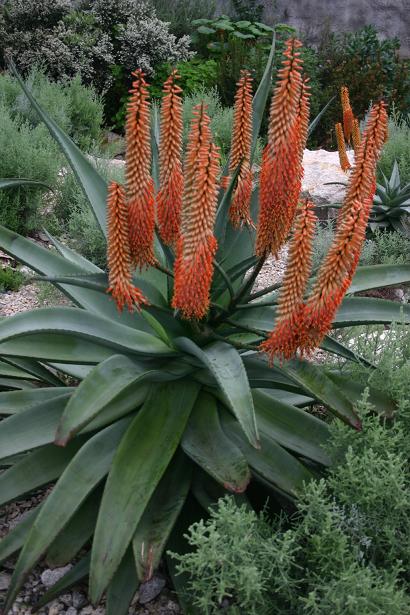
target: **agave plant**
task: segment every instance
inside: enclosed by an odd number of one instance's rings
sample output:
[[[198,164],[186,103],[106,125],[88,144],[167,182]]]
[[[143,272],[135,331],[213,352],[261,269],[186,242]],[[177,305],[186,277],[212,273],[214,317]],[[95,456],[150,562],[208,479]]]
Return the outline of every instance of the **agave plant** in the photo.
[[[392,229],[409,236],[409,230],[403,223],[403,219],[410,215],[410,184],[403,186],[401,185],[400,174],[397,161],[395,161],[389,180],[382,172],[382,180],[377,186],[370,218],[369,225],[372,230],[378,229]]]
[[[244,72],[238,85],[230,162],[220,178],[218,150],[213,145],[205,106],[195,110],[184,166],[181,160],[181,100],[175,72],[165,84],[160,123],[151,127],[148,93],[143,74],[137,70],[128,108],[126,187],[104,181],[71,140],[40,107],[28,90],[24,91],[65,154],[108,241],[108,274],[52,237],[53,251],[0,227],[0,248],[24,263],[67,295],[76,307],[54,307],[23,313],[0,321],[0,457],[4,470],[0,477],[0,506],[54,481],[54,488],[0,543],[0,561],[20,551],[4,608],[7,613],[31,568],[44,556],[50,566],[63,565],[77,557],[74,567],[42,598],[41,605],[88,575],[90,599],[96,604],[106,591],[108,615],[126,613],[138,582],[151,576],[170,544],[174,551],[185,528],[226,491],[252,505],[253,496],[296,498],[303,484],[330,464],[323,446],[328,436],[328,425],[305,409],[316,401],[357,430],[361,427],[354,406],[364,387],[332,370],[302,357],[320,347],[349,361],[365,361],[330,336],[330,329],[368,323],[389,323],[401,317],[400,305],[388,301],[352,296],[355,292],[410,280],[408,267],[386,266],[356,268],[372,199],[376,160],[385,136],[386,113],[382,102],[373,108],[353,172],[335,241],[315,278],[309,269],[315,215],[309,201],[298,205],[302,172],[302,154],[308,130],[309,90],[303,79],[297,41],[289,40],[271,104],[268,143],[264,152],[259,186],[253,177],[252,159],[270,87],[274,48],[263,78],[253,98],[251,77]],[[277,253],[294,225],[284,282],[254,293],[253,284],[268,255]],[[393,403],[380,391],[370,390],[371,403],[384,415],[394,413]],[[404,307],[404,318],[410,322],[410,311]]]

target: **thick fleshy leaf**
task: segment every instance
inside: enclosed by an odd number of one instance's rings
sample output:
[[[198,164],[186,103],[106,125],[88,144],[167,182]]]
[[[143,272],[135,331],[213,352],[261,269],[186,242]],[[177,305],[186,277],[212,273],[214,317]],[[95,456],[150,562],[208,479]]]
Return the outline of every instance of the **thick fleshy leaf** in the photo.
[[[275,391],[263,392],[259,390],[254,390],[253,395],[258,425],[261,433],[277,442],[284,447],[293,451],[299,455],[303,456],[325,465],[330,463],[329,458],[323,447],[327,443],[329,436],[329,429],[326,423],[305,411],[275,399]]]
[[[308,136],[310,136],[316,128],[318,125],[321,119],[327,110],[334,100],[336,96],[333,96],[319,112],[315,118],[312,121],[309,126],[308,131]]]
[[[0,506],[52,481],[56,480],[60,476],[79,448],[84,441],[76,441],[64,450],[52,445],[48,445],[25,456],[17,463],[7,470],[0,474]]]
[[[394,401],[383,391],[373,386],[365,385],[355,381],[349,376],[332,371],[326,369],[326,374],[336,383],[339,388],[343,390],[344,395],[354,404],[358,403],[362,397],[367,388],[368,394],[368,400],[379,414],[388,418],[394,417],[397,407]]]
[[[243,358],[243,362],[245,366],[249,381],[252,388],[277,388],[297,394],[301,392],[300,387],[279,368],[281,367],[271,367],[264,358],[257,356],[245,356]]]
[[[90,494],[85,501],[75,513],[67,524],[54,540],[49,549],[46,557],[47,565],[52,568],[61,567],[73,560],[78,553],[91,537],[94,531],[101,498],[101,490],[98,489]]]
[[[187,497],[191,481],[192,467],[184,453],[178,449],[149,502],[139,522],[133,538],[132,544],[139,581],[145,581],[151,578],[153,573],[158,566],[171,532]]]
[[[24,178],[0,178],[0,189],[17,188],[23,187],[24,188],[40,188],[48,190],[52,190],[52,188],[46,184],[42,182]]]
[[[117,450],[106,485],[103,496],[94,536],[90,577],[90,595],[93,602],[97,602],[112,579],[123,557],[146,507],[154,491],[166,469],[179,443],[200,387],[192,381],[181,381],[157,387],[132,422]],[[112,532],[112,525],[115,518],[116,532]]]
[[[307,392],[313,395],[318,400],[327,406],[331,412],[348,424],[357,429],[361,430],[361,422],[355,411],[352,403],[344,393],[327,375],[321,366],[315,364],[304,360],[295,359],[285,363],[281,368],[287,376],[291,378],[303,388]]]
[[[50,494],[44,502],[21,552],[12,577],[4,608],[6,612],[10,609],[27,574],[46,551],[59,533],[68,522],[88,495],[108,472],[120,440],[130,423],[130,419],[123,419],[93,436],[80,450],[66,469]]]
[[[32,381],[25,380],[13,378],[0,377],[0,391],[5,390],[11,389],[22,390],[32,389],[36,387],[36,384]]]
[[[0,422],[0,457],[4,458],[42,446],[53,442],[55,432],[59,419],[71,394],[66,394],[43,402],[20,412]]]
[[[13,63],[9,64],[13,72],[28,99],[50,132],[51,136],[55,139],[66,157],[84,192],[91,206],[93,212],[104,234],[107,234],[106,220],[107,181],[100,175],[71,139],[41,107],[36,101],[18,73]]]
[[[43,595],[36,605],[37,610],[49,602],[50,602],[70,588],[74,586],[88,576],[90,563],[90,555],[89,553],[80,560],[62,577]]]
[[[329,335],[324,338],[324,339],[320,346],[321,349],[351,361],[365,365],[369,367],[374,367],[374,365],[368,361],[368,360],[349,349],[349,348],[340,342]]]
[[[389,324],[393,322],[397,322],[410,323],[410,305],[404,305],[400,302],[364,297],[346,297],[336,315],[332,327],[337,328],[360,325],[361,324]]]
[[[61,379],[43,365],[37,361],[30,359],[4,357],[4,361],[21,369],[42,381],[52,385],[52,386],[59,387],[64,384]]]
[[[254,157],[257,145],[257,141],[260,131],[268,99],[272,86],[272,75],[275,58],[275,52],[276,36],[274,31],[273,36],[272,44],[268,60],[261,80],[253,100],[252,109],[252,152],[251,159]]]
[[[45,333],[69,338],[69,341],[85,340],[103,347],[113,348],[120,351],[148,356],[163,356],[175,354],[175,351],[151,334],[133,329],[106,318],[75,308],[55,307],[57,308],[44,308],[16,315],[0,322],[0,354],[2,350],[1,343],[21,337],[34,342],[41,342]],[[78,354],[76,363],[82,355]]]
[[[27,511],[24,515],[23,519],[16,524],[0,541],[0,563],[15,553],[22,547],[38,514],[41,505],[39,505]]]
[[[130,385],[134,384],[137,379],[142,381],[147,379],[147,372],[141,374],[141,366],[126,357],[119,355],[113,355],[96,366],[81,383],[76,389],[65,409],[60,421],[54,441],[61,446],[65,446],[68,441],[95,417],[105,407]]]
[[[0,360],[0,377],[20,379],[31,379],[38,380],[32,377],[32,375],[9,363]]]
[[[107,594],[106,615],[128,615],[129,606],[138,587],[138,581],[135,567],[135,563],[132,548],[129,547],[107,590]]]
[[[226,398],[227,404],[238,420],[244,432],[252,445],[258,448],[258,436],[252,397],[246,371],[241,358],[236,349],[224,342],[213,343],[204,348],[198,347],[194,342],[187,338],[178,338],[175,342],[179,348],[195,357],[208,368]]]
[[[115,353],[115,349],[96,344],[85,339],[77,338],[68,334],[48,333],[38,333],[28,333],[21,336],[10,339],[0,344],[0,355],[5,357],[20,358],[32,358],[51,363],[56,362],[78,363],[80,359],[86,364],[96,364]],[[34,314],[34,312],[27,312],[21,315]]]
[[[250,466],[270,484],[273,488],[276,486],[281,490],[293,496],[297,496],[302,491],[304,483],[309,481],[312,477],[311,473],[292,455],[273,440],[261,433],[261,448],[257,450],[250,446],[242,434],[237,422],[226,411],[222,413],[222,424],[229,438],[233,440],[239,447],[245,456]]]
[[[209,474],[202,470],[197,466],[194,470],[191,491],[197,501],[208,514],[209,510],[214,507],[220,499],[228,495],[229,497],[233,498],[238,505],[244,505],[251,507],[249,502],[245,493],[233,493],[227,490],[218,482],[213,479]],[[203,518],[203,513],[200,517]]]
[[[237,446],[228,439],[220,424],[216,400],[211,394],[201,393],[196,402],[182,439],[182,447],[188,456],[228,490],[234,492],[244,492],[250,480],[250,472],[245,458]]]
[[[68,275],[86,273],[89,269],[74,263],[73,258],[67,259],[54,251],[45,248],[39,244],[5,228],[0,225],[0,249],[40,274],[47,276]],[[120,314],[117,309],[115,303],[108,295],[92,290],[69,285],[60,285],[55,285],[78,305],[92,312],[106,316],[124,324],[129,324],[143,330],[148,330],[148,326],[138,313],[131,313],[124,311]]]
[[[50,241],[55,247],[60,255],[66,260],[70,262],[82,270],[92,273],[104,273],[104,271],[93,263],[80,254],[76,252],[72,249],[67,246],[55,237],[44,228],[44,231]]]
[[[70,394],[74,391],[74,387],[47,387],[21,391],[1,392],[0,395],[0,414],[8,415],[15,414],[30,407],[42,402],[59,397],[62,395]]]
[[[393,265],[375,265],[363,267],[358,267],[352,282],[347,292],[350,294],[376,288],[405,284],[410,282],[410,264],[395,264]]]

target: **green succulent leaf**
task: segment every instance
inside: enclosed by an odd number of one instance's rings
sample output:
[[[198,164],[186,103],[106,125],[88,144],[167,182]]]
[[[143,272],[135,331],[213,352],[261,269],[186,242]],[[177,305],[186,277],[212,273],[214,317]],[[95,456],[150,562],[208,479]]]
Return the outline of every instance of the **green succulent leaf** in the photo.
[[[27,511],[22,520],[7,533],[0,541],[0,563],[7,559],[19,550],[21,549],[31,529],[40,509],[41,505],[39,505]]]
[[[22,497],[24,494],[55,480],[59,477],[78,450],[83,442],[79,441],[73,443],[64,450],[58,448],[52,445],[45,446],[25,456],[10,468],[0,474],[0,506],[12,500]]]
[[[311,473],[294,456],[289,453],[272,439],[268,438],[262,433],[260,437],[261,445],[258,450],[249,445],[243,435],[237,422],[226,411],[221,414],[223,428],[227,435],[242,451],[251,467],[269,483],[273,488],[276,487],[294,497],[295,497],[302,491],[304,483],[309,481],[312,477]]]
[[[306,412],[289,404],[282,402],[275,398],[275,390],[264,391],[254,390],[253,395],[258,425],[261,433],[287,449],[293,451],[300,456],[305,457],[324,465],[330,465],[330,460],[323,447],[327,442],[330,434],[328,426],[325,422]]]
[[[30,390],[0,392],[0,414],[7,415],[17,414],[23,410],[26,410],[35,405],[48,400],[53,399],[70,394],[75,390],[74,387],[47,387],[43,388],[38,388]]]
[[[153,493],[177,448],[199,390],[199,386],[192,381],[180,381],[158,387],[150,396],[129,427],[115,455],[104,492],[94,535],[90,577],[90,595],[93,601],[97,602],[113,577],[123,557],[146,507]],[[116,532],[112,531],[112,519],[116,519]]]
[[[123,419],[106,428],[95,435],[83,446],[68,466],[43,504],[18,559],[11,581],[4,608],[7,612],[16,598],[17,594],[30,570],[46,551],[59,533],[69,521],[81,504],[110,469],[115,452],[122,436],[129,425],[131,419]]]
[[[305,360],[295,359],[285,363],[281,368],[285,374],[296,382],[307,392],[313,395],[318,400],[326,405],[332,413],[336,414],[342,420],[356,429],[361,430],[361,422],[354,409],[353,405],[342,389],[337,386],[321,367]]]
[[[52,188],[46,184],[42,182],[24,178],[0,178],[0,189],[18,188],[22,187],[29,188],[42,188],[47,190],[52,191]]]
[[[135,563],[132,548],[129,547],[107,590],[107,594],[106,615],[127,615],[130,604],[138,587],[138,581],[135,568]]]
[[[44,308],[15,315],[0,322],[0,352],[4,352],[5,342],[21,338],[28,343],[37,341],[41,344],[46,333],[54,336],[67,337],[69,342],[75,346],[78,340],[84,340],[100,346],[139,355],[152,356],[165,356],[175,354],[174,350],[152,335],[143,331],[136,330],[101,316],[73,308],[57,307],[55,308]],[[77,350],[77,362],[80,348],[72,348],[74,356]],[[62,360],[58,358],[40,357],[49,360]]]
[[[206,393],[201,393],[197,400],[182,439],[182,448],[188,456],[228,490],[237,493],[244,492],[250,480],[250,473],[246,460],[238,447],[228,439],[221,427],[216,400],[213,396]]]
[[[358,268],[351,284],[348,290],[349,294],[377,288],[399,285],[410,282],[410,265],[406,264],[382,265],[363,266]]]
[[[140,581],[148,581],[159,564],[169,537],[188,495],[191,482],[192,468],[183,452],[179,449],[176,453],[151,498],[139,522],[132,541],[133,550],[138,577]]]
[[[101,494],[99,488],[97,491],[93,491],[74,514],[67,524],[55,539],[48,550],[46,557],[47,565],[52,568],[64,566],[74,559],[93,534],[101,498]]]
[[[275,59],[276,33],[273,33],[272,45],[267,63],[261,80],[253,100],[253,120],[252,136],[251,161],[253,161],[257,145],[257,140],[259,135],[268,98],[272,88],[272,76]]]
[[[226,399],[226,403],[236,417],[252,446],[259,447],[257,428],[251,392],[245,368],[237,350],[225,342],[215,342],[202,349],[191,340],[187,338],[178,338],[175,342],[181,349],[195,357],[208,368]]]

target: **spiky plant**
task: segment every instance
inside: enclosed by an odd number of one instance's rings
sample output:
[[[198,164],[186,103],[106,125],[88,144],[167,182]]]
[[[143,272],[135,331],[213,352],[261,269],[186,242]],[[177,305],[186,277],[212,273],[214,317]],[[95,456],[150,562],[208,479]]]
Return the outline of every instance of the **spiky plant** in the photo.
[[[106,183],[89,162],[25,89],[26,95],[66,155],[108,240],[108,274],[51,236],[52,251],[0,227],[0,247],[63,291],[76,306],[28,311],[0,321],[0,457],[4,470],[0,476],[0,505],[55,481],[54,489],[0,543],[0,560],[19,552],[4,609],[10,609],[29,571],[44,556],[49,565],[63,565],[77,557],[74,567],[41,599],[43,604],[82,578],[89,576],[89,595],[96,604],[106,591],[108,615],[124,615],[139,581],[150,578],[168,546],[177,551],[182,533],[210,504],[227,491],[251,504],[279,494],[295,499],[303,484],[330,462],[322,446],[328,438],[328,425],[305,409],[316,401],[354,428],[361,429],[354,407],[363,387],[330,369],[303,358],[318,346],[349,361],[364,361],[330,336],[330,329],[366,323],[389,323],[401,317],[400,304],[352,295],[357,291],[410,280],[408,269],[390,266],[357,268],[386,118],[383,103],[375,104],[357,156],[335,240],[316,277],[309,270],[315,211],[309,202],[299,203],[303,151],[308,130],[309,91],[303,79],[297,41],[290,39],[272,100],[268,142],[264,152],[259,187],[253,183],[250,204],[248,193],[252,160],[271,81],[274,47],[263,78],[250,106],[250,79],[242,75],[237,95],[229,182],[226,190],[220,188],[219,154],[213,143],[205,106],[195,109],[182,173],[180,94],[174,72],[165,87],[160,126],[149,127],[149,102],[144,74],[137,70],[128,109],[126,187]],[[277,254],[293,227],[285,280],[255,293],[254,282],[269,254]],[[371,402],[383,415],[395,412],[392,402],[378,390],[370,390]],[[410,322],[410,310],[404,307],[404,317]]]

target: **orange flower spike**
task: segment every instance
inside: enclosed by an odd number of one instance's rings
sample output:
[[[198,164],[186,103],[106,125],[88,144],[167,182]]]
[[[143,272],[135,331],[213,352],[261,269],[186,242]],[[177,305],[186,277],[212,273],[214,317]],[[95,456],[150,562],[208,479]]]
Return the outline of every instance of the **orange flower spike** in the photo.
[[[234,191],[230,208],[230,218],[233,226],[238,227],[242,224],[252,225],[252,220],[250,214],[250,204],[252,192],[252,182],[253,176],[250,164],[252,137],[252,79],[248,71],[242,71],[240,79],[237,84],[237,90],[235,98],[233,128],[229,170],[231,174],[241,165],[236,187]]]
[[[271,362],[276,355],[281,359],[289,359],[294,356],[303,339],[303,322],[302,317],[304,305],[303,300],[311,269],[313,240],[317,218],[314,212],[314,205],[306,199],[297,214],[292,238],[290,242],[287,265],[278,302],[278,316],[275,326],[268,339],[260,345],[260,350],[267,352]]]
[[[131,258],[129,246],[128,219],[128,214],[125,197],[124,188],[115,182],[111,182],[108,189],[108,198],[107,202],[108,210],[108,255],[109,287],[106,292],[110,292],[117,304],[119,311],[123,310],[125,303],[131,312],[135,306],[138,310],[142,304],[148,303],[141,291],[132,285],[131,262]]]
[[[361,141],[361,137],[359,120],[355,117],[353,121],[352,136],[353,145],[355,153],[356,154],[357,154]]]
[[[335,128],[338,150],[339,154],[339,158],[341,169],[345,172],[352,168],[346,151],[345,140],[343,131],[341,123],[336,123]]]
[[[352,109],[350,103],[349,92],[347,87],[343,86],[341,89],[341,101],[343,116],[343,129],[345,138],[348,143],[350,142],[352,134],[354,117]]]
[[[163,88],[164,94],[161,107],[161,125],[160,154],[159,158],[160,166],[160,188],[157,198],[157,215],[159,231],[164,242],[169,245],[173,244],[178,237],[182,204],[183,187],[182,156],[182,138],[183,130],[181,89],[175,81],[180,78],[175,69],[165,83]]]
[[[151,161],[150,110],[148,88],[142,71],[138,70],[132,74],[135,78],[130,91],[131,95],[127,108],[126,129],[126,172],[131,256],[137,266],[142,267],[155,264],[154,245],[155,219],[154,186],[150,171]]]
[[[296,50],[302,45],[298,40],[291,39],[286,42],[285,58],[278,73],[278,80],[271,103],[268,134],[268,143],[263,153],[260,181],[260,207],[256,243],[256,254],[261,257],[269,253],[276,255],[287,238],[295,213],[300,191],[300,181],[302,176],[301,151],[303,145],[301,118],[301,99],[303,87],[302,81],[300,53]]]
[[[217,248],[217,243],[213,233],[217,202],[218,178],[220,170],[218,148],[210,142],[210,132],[208,142],[200,144],[193,158],[193,146],[201,141],[200,135],[206,136],[209,125],[209,118],[201,107],[193,121],[187,156],[187,165],[188,170],[182,210],[181,233],[178,242],[174,272],[175,276],[174,287],[173,307],[180,310],[185,319],[202,319],[209,309],[211,285],[214,267],[213,263]]]
[[[344,202],[338,218],[338,226],[333,243],[318,273],[315,285],[307,302],[304,318],[307,336],[302,346],[305,350],[310,351],[317,347],[330,329],[335,315],[354,276],[363,244],[376,185],[376,166],[386,134],[388,119],[385,104],[381,102],[373,106],[367,124],[355,161]]]

